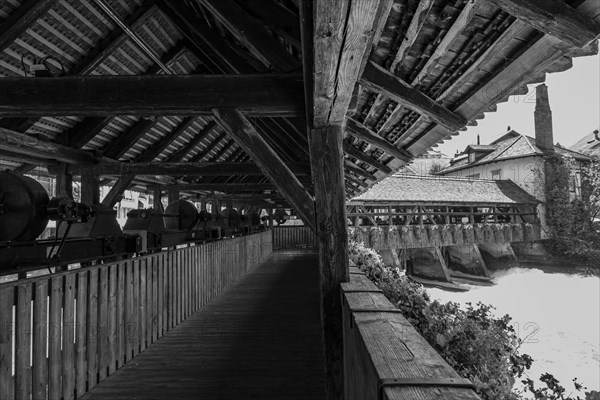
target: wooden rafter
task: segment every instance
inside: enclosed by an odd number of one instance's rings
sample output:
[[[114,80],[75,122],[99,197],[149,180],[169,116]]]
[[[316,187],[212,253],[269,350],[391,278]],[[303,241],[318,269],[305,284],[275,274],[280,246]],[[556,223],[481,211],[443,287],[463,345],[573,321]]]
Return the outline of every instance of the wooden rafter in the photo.
[[[361,84],[371,90],[384,94],[398,102],[425,116],[452,131],[463,129],[469,121],[466,118],[451,111],[442,106],[437,102],[378,65],[371,62],[366,66],[363,76],[361,78]]]
[[[219,176],[242,175],[263,175],[263,171],[255,164],[246,162],[215,162],[211,163],[203,162],[182,162],[178,163],[166,162],[125,162],[103,161],[90,168],[85,167],[85,165],[73,165],[73,173],[77,174],[90,169],[98,175],[116,176],[121,175],[156,175],[179,176]],[[308,163],[285,163],[284,166],[294,175],[311,175]]]
[[[72,148],[51,142],[43,141],[28,135],[1,128],[0,129],[0,141],[2,144],[2,150],[31,157],[47,160],[55,160],[70,164],[89,165],[97,164],[99,160],[89,152]]]
[[[397,147],[383,138],[377,135],[365,126],[352,118],[348,118],[348,122],[345,130],[350,134],[376,147],[402,161],[407,162],[413,158],[412,154],[405,150]]]
[[[55,0],[26,0],[21,3],[19,7],[4,20],[0,25],[0,32],[3,32],[0,36],[0,54],[8,47],[55,4]]]
[[[223,192],[254,191],[272,190],[276,187],[271,183],[227,183],[213,183],[177,184],[165,186],[165,189],[174,189],[182,191],[189,190],[194,190],[217,191]]]
[[[391,169],[374,158],[366,154],[349,143],[345,141],[343,143],[344,152],[348,155],[357,159],[358,160],[363,162],[381,171],[386,174],[392,173],[392,169]]]
[[[107,146],[104,151],[104,155],[109,158],[119,160],[128,150],[134,144],[148,132],[158,125],[159,119],[141,119],[130,129],[128,131],[121,134]]]
[[[215,114],[222,126],[226,127],[229,134],[253,160],[264,174],[277,187],[279,191],[302,217],[305,224],[315,229],[315,214],[313,200],[296,176],[264,140],[249,121],[238,111],[228,109],[215,109]]]
[[[300,62],[284,49],[278,41],[274,38],[258,23],[253,18],[249,17],[242,7],[232,1],[225,2],[218,0],[200,0],[203,5],[247,48],[266,66],[272,66],[274,70],[281,72],[289,72],[297,70],[300,66]]]
[[[496,0],[494,4],[510,14],[527,23],[539,31],[546,33],[579,48],[583,48],[598,37],[600,34],[600,23],[595,21],[587,15],[571,7],[563,0]]]
[[[192,12],[188,9],[184,2],[177,2],[160,0],[156,0],[158,6],[174,23],[179,29],[181,33],[189,39],[196,46],[198,46],[203,55],[200,59],[209,65],[213,73],[221,72],[224,73],[252,73],[257,71],[251,66],[234,50],[229,42],[225,40],[201,21],[195,19]]]
[[[165,162],[179,162],[183,160],[192,150],[218,126],[213,120],[210,120],[200,132],[196,133],[194,137],[187,143],[181,148],[166,158]]]
[[[218,146],[219,143],[226,137],[227,137],[227,133],[223,131],[212,141],[202,150],[197,153],[188,160],[188,162],[199,162]]]
[[[348,159],[344,159],[344,168],[351,172],[355,175],[363,177],[371,181],[376,181],[376,177],[372,174],[358,166],[349,160]]]
[[[209,115],[211,107],[217,104],[227,107],[235,107],[252,115],[275,115],[300,114],[304,113],[302,76],[295,74],[289,75],[191,75],[111,76],[89,76],[27,79],[29,78],[4,78],[0,80],[0,115],[42,115],[46,116],[59,115],[142,115],[146,116],[177,115]]]
[[[124,44],[128,38],[119,27],[117,27],[105,37],[87,54],[72,67],[68,71],[68,75],[87,75],[100,65],[119,47]],[[142,25],[153,10],[151,2],[146,1],[126,18],[126,23],[134,29]],[[0,120],[0,126],[21,132],[25,132],[37,122],[40,118],[30,117],[28,118],[11,118]],[[72,145],[74,147],[82,147],[85,143],[80,146]]]
[[[390,71],[395,71],[398,65],[401,64],[405,57],[408,53],[422,30],[434,5],[434,0],[422,0],[418,2],[417,8],[406,33],[398,49],[390,67]]]

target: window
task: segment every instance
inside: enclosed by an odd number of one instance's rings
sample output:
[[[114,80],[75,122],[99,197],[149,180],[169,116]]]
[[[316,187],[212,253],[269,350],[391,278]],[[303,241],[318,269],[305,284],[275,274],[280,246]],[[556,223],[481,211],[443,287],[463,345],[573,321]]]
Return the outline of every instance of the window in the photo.
[[[470,152],[472,153],[469,153],[468,157],[469,163],[475,162],[476,160],[476,156],[474,152]]]
[[[501,169],[491,170],[491,179],[494,180],[498,180],[502,179],[501,175]]]

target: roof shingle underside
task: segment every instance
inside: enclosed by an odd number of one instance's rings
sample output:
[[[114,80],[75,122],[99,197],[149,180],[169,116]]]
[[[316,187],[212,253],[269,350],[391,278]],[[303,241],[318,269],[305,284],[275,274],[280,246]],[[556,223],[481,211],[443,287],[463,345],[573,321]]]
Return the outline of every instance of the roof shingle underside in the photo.
[[[511,95],[525,92],[527,83],[544,81],[546,73],[563,71],[572,67],[572,58],[597,53],[597,40],[581,49],[539,31],[495,6],[493,2],[480,2],[472,14],[464,12],[474,4],[469,0],[433,0],[424,20],[416,14],[422,7],[420,0],[393,0],[377,41],[373,46],[368,60],[387,70],[451,111],[473,124]],[[188,0],[184,1],[104,0],[149,49],[175,74],[215,74],[282,73],[289,72],[269,63],[261,54],[261,43],[251,43],[253,38],[245,35],[239,21],[250,23],[264,31],[262,38],[271,40],[270,53],[276,52],[300,70],[302,56],[298,2],[293,0]],[[66,75],[127,75],[164,74],[162,68],[103,11],[96,0],[11,0],[0,2],[0,33],[0,55],[0,78],[25,76],[21,62],[30,63],[28,56],[47,57],[53,74],[59,74],[63,67]],[[209,115],[197,115],[190,121],[184,116],[163,115],[151,118],[128,115],[117,115],[96,122],[95,117],[6,115],[0,121],[1,127],[64,144],[77,133],[84,142],[74,147],[106,155],[107,150],[122,162],[139,160],[147,150],[165,138],[166,144],[151,162],[169,161],[174,154],[182,161],[217,162],[252,162],[219,124],[202,134],[216,119]],[[359,84],[355,108],[349,111],[350,116],[390,144],[416,157],[457,134],[397,101]],[[310,163],[305,117],[303,113],[293,116],[249,117],[256,129],[286,163]],[[346,195],[351,198],[390,174],[377,168],[383,164],[388,172],[400,169],[407,163],[353,135],[346,135],[345,142],[367,156],[360,159],[346,153],[345,159],[365,172],[346,170]],[[232,183],[268,183],[264,176],[235,175],[203,177],[138,177],[134,182],[137,188],[146,189],[147,184],[223,182]],[[20,9],[36,5],[34,17],[7,43],[2,36],[16,34],[2,29]],[[568,4],[595,20],[600,22],[600,4],[595,0],[565,0]],[[27,171],[26,163],[13,155],[0,150],[0,169]],[[423,22],[408,49],[403,44],[415,20]],[[133,132],[140,136],[125,148],[114,148]],[[182,127],[174,139],[167,136]],[[219,14],[218,8],[236,10]],[[467,17],[464,29],[455,30]],[[310,176],[303,184],[310,188]],[[452,33],[456,34],[448,41],[444,41]]]
[[[364,193],[352,199],[352,201],[368,203],[369,202],[418,203],[441,204],[536,204],[538,201],[510,180],[488,180],[429,176],[395,175],[383,180]]]

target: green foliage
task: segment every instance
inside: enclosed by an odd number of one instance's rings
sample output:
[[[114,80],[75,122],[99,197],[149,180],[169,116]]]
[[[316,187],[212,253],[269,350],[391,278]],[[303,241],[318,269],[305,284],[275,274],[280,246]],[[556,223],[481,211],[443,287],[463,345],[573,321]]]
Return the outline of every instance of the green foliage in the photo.
[[[600,224],[595,220],[600,210],[600,172],[598,163],[593,163],[583,169],[581,177],[582,181],[582,198],[570,200],[569,182],[575,178],[575,162],[572,158],[555,154],[545,155],[545,189],[547,218],[550,240],[547,247],[550,252],[558,256],[567,256],[596,269],[600,268]]]
[[[578,400],[578,397],[551,397],[555,395],[563,395],[555,378],[549,374],[543,375],[541,380],[546,384],[546,388],[537,388],[530,379],[522,380],[525,386],[522,392],[515,392],[513,388],[515,381],[532,366],[533,359],[526,354],[520,354],[519,349],[521,342],[511,323],[511,318],[507,315],[499,318],[493,315],[493,306],[478,303],[474,306],[468,302],[465,309],[455,302],[443,303],[432,301],[423,286],[411,280],[403,270],[385,265],[379,255],[373,250],[356,241],[349,241],[349,257],[351,265],[356,266],[383,291],[385,295],[403,314],[437,352],[462,376],[469,379],[474,383],[477,393],[485,400],[517,400],[522,398],[523,393],[528,392],[536,396],[551,396],[547,397],[535,397],[535,399]],[[598,399],[592,396],[587,399]]]

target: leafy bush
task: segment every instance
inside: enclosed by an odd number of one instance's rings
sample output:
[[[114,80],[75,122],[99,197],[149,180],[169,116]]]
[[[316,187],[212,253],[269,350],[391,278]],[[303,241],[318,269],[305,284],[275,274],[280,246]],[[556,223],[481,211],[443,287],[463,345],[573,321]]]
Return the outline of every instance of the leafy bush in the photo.
[[[384,292],[385,296],[394,304],[437,352],[462,376],[469,379],[474,383],[477,393],[485,400],[520,400],[524,391],[533,394],[535,399],[562,400],[579,400],[579,397],[551,397],[564,396],[564,392],[559,392],[561,387],[552,375],[544,374],[541,379],[548,387],[536,388],[532,380],[526,379],[522,381],[526,386],[520,393],[513,390],[514,383],[532,364],[533,360],[528,354],[519,354],[520,340],[510,322],[511,318],[507,315],[500,318],[495,317],[493,313],[494,307],[480,303],[473,305],[468,303],[464,309],[456,302],[443,303],[432,301],[423,286],[411,280],[402,269],[386,266],[382,261],[381,257],[373,250],[356,241],[349,241],[349,257],[351,265],[357,267]],[[598,400],[593,391],[587,394],[587,399]],[[575,380],[577,391],[581,388]]]

